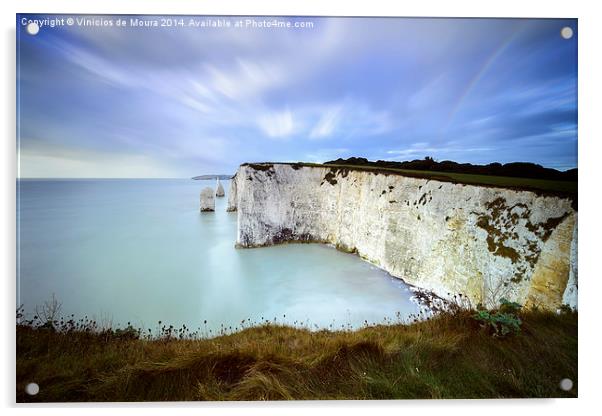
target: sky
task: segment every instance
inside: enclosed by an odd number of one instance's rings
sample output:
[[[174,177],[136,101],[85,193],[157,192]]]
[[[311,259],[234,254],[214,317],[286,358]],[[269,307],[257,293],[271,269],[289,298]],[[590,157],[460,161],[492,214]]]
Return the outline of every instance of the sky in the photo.
[[[17,121],[19,177],[107,178],[114,177],[190,177],[203,174],[233,174],[242,162],[291,161],[321,162],[354,156],[377,160],[414,160],[429,156],[439,160],[478,163],[525,161],[563,170],[577,167],[577,20],[533,19],[297,18],[276,18],[294,27],[248,27],[246,17],[229,17],[230,27],[197,27],[199,23],[217,22],[220,17],[171,17],[183,27],[131,27],[131,19],[162,22],[163,17],[99,16],[95,18],[115,23],[112,27],[72,25],[44,26],[44,18],[65,19],[69,16],[17,15]],[[37,36],[27,34],[24,24],[28,19],[39,19],[42,24]],[[575,36],[567,40],[561,36],[561,28],[572,27]],[[126,28],[114,26],[120,18],[127,22]],[[253,26],[264,20],[255,16]]]

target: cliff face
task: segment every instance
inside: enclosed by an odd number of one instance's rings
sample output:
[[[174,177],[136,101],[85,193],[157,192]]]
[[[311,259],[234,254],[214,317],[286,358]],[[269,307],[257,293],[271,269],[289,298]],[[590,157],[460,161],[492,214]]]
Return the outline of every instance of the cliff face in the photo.
[[[331,243],[341,250],[354,253],[409,283],[447,297],[462,293],[474,304],[496,305],[502,297],[521,303],[553,309],[566,304],[577,308],[577,214],[568,198],[538,195],[533,192],[459,184],[374,172],[326,167],[307,167],[283,164],[242,165],[231,183],[228,210],[238,210],[237,246],[252,247],[276,244],[290,241]]]

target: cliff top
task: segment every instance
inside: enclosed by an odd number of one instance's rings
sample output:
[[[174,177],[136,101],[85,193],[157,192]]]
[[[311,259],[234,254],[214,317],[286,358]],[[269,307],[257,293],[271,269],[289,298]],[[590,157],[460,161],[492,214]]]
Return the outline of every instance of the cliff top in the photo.
[[[347,170],[366,171],[378,174],[403,176],[463,184],[503,188],[517,190],[525,190],[540,194],[559,196],[572,199],[576,209],[577,195],[577,169],[565,172],[539,167],[546,171],[543,178],[531,177],[505,176],[482,173],[481,174],[420,169],[406,169],[380,164],[376,162],[369,162],[365,164],[355,164],[352,157],[350,164],[348,160],[340,159],[336,161],[327,162],[322,164],[305,162],[278,162],[244,163],[243,166],[250,166],[258,170],[264,170],[271,165],[289,165],[294,168],[305,167],[312,167],[329,168],[335,173]],[[527,166],[529,165],[538,166],[540,165],[518,163],[509,165]],[[555,174],[549,171],[556,172],[560,175],[555,179],[548,178]],[[574,180],[557,179],[561,177],[568,178],[574,178]],[[507,165],[492,164],[494,167]],[[481,165],[471,165],[479,169]],[[437,166],[439,167],[446,163],[442,162]],[[392,164],[405,162],[388,162]]]
[[[325,164],[336,165],[368,166],[394,169],[428,171],[450,173],[459,173],[481,175],[508,177],[553,180],[566,181],[577,181],[578,170],[576,168],[564,171],[544,167],[538,164],[528,162],[492,163],[485,165],[466,163],[460,163],[449,160],[437,161],[430,157],[408,161],[390,161],[384,160],[370,161],[365,158],[352,157],[347,159],[338,159],[333,161],[325,162]]]

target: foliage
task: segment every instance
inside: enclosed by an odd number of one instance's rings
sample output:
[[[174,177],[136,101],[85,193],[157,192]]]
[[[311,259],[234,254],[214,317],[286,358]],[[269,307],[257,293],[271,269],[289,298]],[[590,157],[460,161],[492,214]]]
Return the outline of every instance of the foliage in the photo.
[[[512,302],[502,297],[498,310],[490,311],[483,309],[478,310],[474,313],[473,318],[480,323],[481,327],[489,329],[495,337],[503,337],[512,334],[516,334],[520,332],[522,323],[521,319],[517,315],[521,307],[521,305],[515,302]]]
[[[566,171],[561,171],[541,166],[537,164],[526,162],[516,162],[503,164],[497,163],[493,163],[486,165],[482,165],[466,163],[458,163],[453,161],[447,160],[440,162],[435,161],[433,157],[427,156],[423,159],[418,159],[410,161],[388,161],[382,160],[374,161],[370,161],[365,158],[352,157],[347,159],[340,158],[336,160],[325,162],[325,164],[332,165],[349,165],[367,167],[377,167],[403,170],[434,171],[444,173],[454,173],[478,175],[486,175],[506,177],[512,177],[567,181],[577,181],[577,168]]]
[[[518,303],[509,301],[505,298],[501,298],[500,301],[500,306],[499,308],[500,312],[506,313],[510,313],[514,314],[519,312],[522,306]]]
[[[140,338],[141,332],[140,330],[135,328],[130,324],[128,324],[125,329],[118,328],[114,331],[114,335],[116,338],[125,339],[136,339]]]

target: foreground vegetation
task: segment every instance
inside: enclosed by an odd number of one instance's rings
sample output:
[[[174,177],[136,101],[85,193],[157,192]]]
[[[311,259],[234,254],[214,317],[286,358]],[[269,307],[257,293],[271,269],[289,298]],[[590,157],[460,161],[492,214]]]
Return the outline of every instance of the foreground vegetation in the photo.
[[[270,324],[245,329],[239,332],[210,339],[141,339],[134,333],[113,331],[95,332],[78,329],[58,331],[50,326],[17,325],[17,402],[59,401],[256,400],[323,399],[403,399],[546,397],[577,397],[577,312],[564,311],[560,314],[538,311],[526,311],[515,314],[463,310],[442,313],[431,319],[406,325],[371,326],[355,331],[314,331]],[[39,395],[28,396],[24,388],[30,381],[40,385]],[[558,383],[566,377],[576,382],[570,391],[561,390]]]

